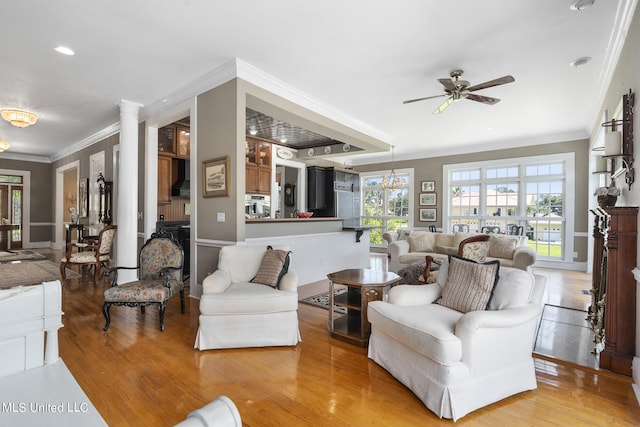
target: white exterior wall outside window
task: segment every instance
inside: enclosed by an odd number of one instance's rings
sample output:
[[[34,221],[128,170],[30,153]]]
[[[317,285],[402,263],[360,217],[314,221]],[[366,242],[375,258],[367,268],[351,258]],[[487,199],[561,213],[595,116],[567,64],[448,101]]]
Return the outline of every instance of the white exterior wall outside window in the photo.
[[[406,183],[399,189],[383,189],[381,183],[384,177],[388,176],[391,171],[376,171],[360,173],[362,209],[361,214],[363,225],[370,227],[370,246],[385,246],[381,236],[385,232],[408,227],[413,223],[413,207],[414,203],[413,186],[413,169],[396,169],[395,172],[399,178],[404,179]]]
[[[503,234],[510,225],[521,225],[529,239],[529,246],[536,249],[539,260],[573,262],[575,172],[573,153],[563,153],[556,155],[549,155],[449,165],[443,167],[444,198],[443,203],[443,229],[451,230],[454,224],[467,224],[470,231],[481,232],[484,226],[498,226]]]

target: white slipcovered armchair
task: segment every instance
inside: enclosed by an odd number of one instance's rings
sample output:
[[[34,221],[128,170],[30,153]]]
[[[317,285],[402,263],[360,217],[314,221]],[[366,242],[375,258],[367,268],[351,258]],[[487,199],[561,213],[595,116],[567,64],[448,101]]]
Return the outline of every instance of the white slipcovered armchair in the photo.
[[[545,278],[516,268],[500,267],[498,278],[486,308],[464,313],[436,303],[443,293],[449,273],[454,271],[446,260],[441,267],[436,283],[418,286],[404,285],[391,288],[387,302],[379,301],[368,303],[368,317],[371,327],[368,356],[410,389],[432,411],[440,417],[457,419],[477,409],[517,393],[537,388],[532,352],[541,312],[541,303],[545,285]]]
[[[199,327],[195,343],[195,347],[201,350],[212,349],[275,346],[295,346],[300,340],[297,312],[298,305],[297,274],[289,267],[287,272],[281,278],[277,287],[251,282],[259,271],[268,248],[263,246],[237,245],[222,247],[219,254],[218,268],[215,272],[204,279],[200,306]],[[277,249],[288,251],[288,247],[273,247]]]

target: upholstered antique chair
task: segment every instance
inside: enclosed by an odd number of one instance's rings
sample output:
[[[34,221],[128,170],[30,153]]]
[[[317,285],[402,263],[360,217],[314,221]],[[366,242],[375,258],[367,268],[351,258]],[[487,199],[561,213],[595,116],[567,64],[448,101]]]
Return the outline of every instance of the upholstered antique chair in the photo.
[[[520,392],[537,388],[532,351],[541,313],[545,279],[523,270],[501,266],[498,260],[482,263],[451,255],[441,264],[436,283],[421,286],[401,285],[390,289],[387,302],[377,301],[369,303],[367,312],[371,327],[368,356],[411,390],[432,411],[440,417],[458,419],[472,411]]]
[[[287,247],[275,247],[271,249],[265,246],[237,245],[220,248],[217,270],[203,280],[203,293],[200,300],[199,327],[194,347],[201,350],[212,349],[275,346],[295,346],[300,340],[297,312],[298,305],[297,276],[290,266],[286,267],[289,251]]]
[[[102,267],[108,268],[110,265],[110,256],[117,228],[117,225],[111,225],[102,229],[99,233],[97,240],[91,240],[87,242],[68,243],[66,247],[66,252],[60,263],[60,271],[63,280],[66,280],[66,267],[73,265],[79,265],[83,267],[90,266],[94,268],[94,283],[96,283]]]
[[[135,307],[139,306],[143,315],[145,314],[145,307],[149,305],[158,305],[160,330],[164,331],[164,316],[167,302],[176,292],[180,294],[181,313],[185,312],[184,286],[182,273],[183,269],[184,256],[182,247],[175,241],[170,233],[161,231],[152,234],[140,250],[138,266],[134,267],[115,267],[105,271],[105,276],[113,275],[111,287],[104,292],[103,312],[106,323],[103,331],[107,331],[110,325],[110,305]],[[122,269],[138,269],[138,280],[118,285],[118,272]]]

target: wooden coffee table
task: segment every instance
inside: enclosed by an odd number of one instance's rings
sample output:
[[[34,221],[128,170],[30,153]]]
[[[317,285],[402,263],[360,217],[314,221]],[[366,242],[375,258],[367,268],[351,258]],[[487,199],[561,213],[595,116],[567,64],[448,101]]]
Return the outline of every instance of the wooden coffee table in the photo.
[[[371,327],[367,317],[367,307],[369,302],[383,299],[383,287],[396,284],[401,279],[396,273],[365,269],[347,269],[332,273],[327,276],[330,281],[329,294],[329,316],[328,329],[332,337],[362,347],[367,347],[370,334]],[[347,308],[347,314],[336,318],[333,308],[335,304]],[[334,295],[335,285],[344,285],[348,287],[347,292],[337,296]]]

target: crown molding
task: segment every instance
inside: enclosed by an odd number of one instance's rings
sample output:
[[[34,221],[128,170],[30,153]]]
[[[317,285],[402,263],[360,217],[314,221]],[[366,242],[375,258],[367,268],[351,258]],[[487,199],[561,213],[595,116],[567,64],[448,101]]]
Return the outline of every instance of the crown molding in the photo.
[[[117,122],[99,131],[88,137],[65,148],[50,158],[52,162],[74,153],[90,146],[105,139],[106,138],[120,132],[120,123]]]
[[[378,140],[385,142],[391,141],[391,136],[359,120],[355,119],[307,94],[293,87],[238,58],[235,58],[206,73],[147,106],[142,107],[139,111],[138,121],[141,122],[158,115],[168,109],[184,104],[186,101],[236,78],[240,78],[285,99]],[[43,158],[42,162],[52,162],[79,151],[120,131],[120,123],[118,122],[66,148],[50,158]]]
[[[388,143],[392,140],[391,136],[359,120],[349,116],[343,112],[309,95],[265,72],[237,58],[236,59],[237,77],[255,85],[272,93],[343,125],[374,138],[382,141]]]
[[[191,98],[193,98],[207,91],[223,84],[237,77],[237,69],[235,60],[231,60],[208,72],[189,83],[172,92],[146,107],[143,107],[140,111],[139,120],[143,121],[158,114],[167,109],[181,104]]]
[[[49,157],[45,156],[41,156],[21,154],[11,153],[5,151],[2,155],[2,159],[12,160],[32,162],[43,163],[52,163],[53,160]]]
[[[615,23],[609,38],[609,42],[605,52],[605,57],[601,71],[598,80],[598,85],[596,93],[595,101],[592,105],[592,109],[589,115],[590,123],[599,123],[600,119],[599,115],[608,90],[610,86],[622,52],[634,15],[638,0],[623,0],[618,5],[615,18]]]

